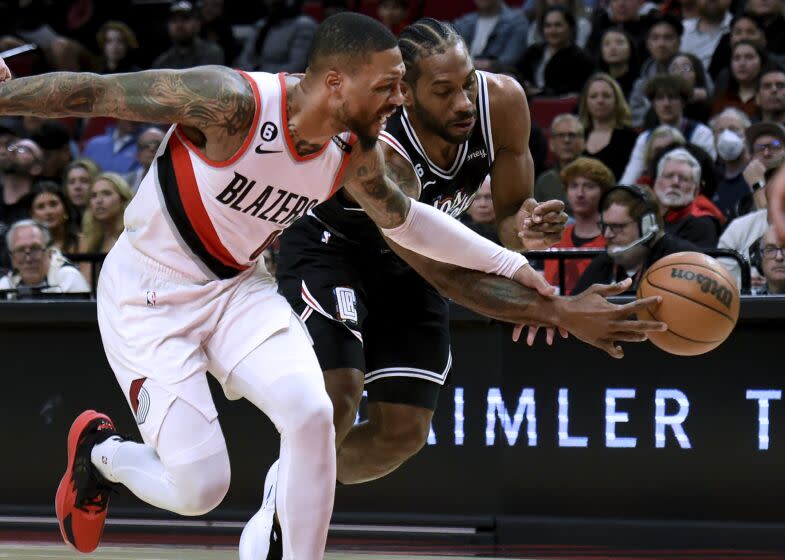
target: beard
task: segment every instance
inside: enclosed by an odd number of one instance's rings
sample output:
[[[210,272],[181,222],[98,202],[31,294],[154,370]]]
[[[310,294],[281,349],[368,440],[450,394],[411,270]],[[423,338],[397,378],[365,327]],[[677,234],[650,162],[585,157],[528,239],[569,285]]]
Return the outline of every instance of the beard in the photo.
[[[366,119],[356,116],[349,116],[345,106],[343,106],[339,114],[340,121],[349,131],[357,136],[360,146],[363,151],[369,151],[375,147],[379,137],[371,131],[377,121],[375,115]]]
[[[26,166],[20,164],[12,158],[8,158],[10,159],[0,161],[0,171],[7,175],[11,175],[23,177],[30,175],[31,166]]]
[[[463,134],[450,133],[449,125],[476,117],[477,112],[475,108],[459,115],[455,120],[449,123],[445,124],[441,122],[424,109],[416,99],[413,106],[412,111],[420,123],[432,132],[436,134],[444,140],[453,144],[462,144],[468,140],[474,132],[474,128]]]
[[[657,197],[662,205],[668,208],[682,208],[688,206],[693,201],[694,197],[691,195],[675,191],[671,191],[663,194],[658,194]]]

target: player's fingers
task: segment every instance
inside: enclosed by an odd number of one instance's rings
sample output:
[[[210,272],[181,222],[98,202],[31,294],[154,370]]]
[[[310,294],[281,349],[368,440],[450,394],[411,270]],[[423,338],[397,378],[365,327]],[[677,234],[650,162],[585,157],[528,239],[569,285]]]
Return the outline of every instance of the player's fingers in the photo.
[[[648,340],[648,336],[645,332],[627,331],[623,331],[614,333],[614,339],[618,342],[642,342]]]
[[[546,219],[546,215],[551,214],[555,214],[557,215],[564,211],[565,207],[564,203],[560,200],[554,199],[537,204],[533,210],[533,214],[542,218],[542,219]]]
[[[560,234],[563,230],[563,224],[559,223],[559,224],[547,222],[535,223],[528,219],[523,222],[525,227],[524,232],[526,234]]]
[[[600,340],[598,346],[602,349],[606,351],[611,357],[615,358],[620,359],[624,357],[624,353],[622,347],[611,340]]]
[[[554,339],[555,335],[555,329],[551,327],[550,327],[546,329],[546,342],[549,346],[553,344]]]
[[[567,213],[562,212],[549,212],[546,214],[542,215],[541,220],[542,223],[546,223],[561,224],[565,223],[568,219]],[[535,219],[539,215],[534,214]]]
[[[533,346],[538,330],[539,332],[539,327],[537,326],[530,326],[528,330],[527,341],[528,346]]]
[[[518,342],[521,334],[525,326],[526,325],[515,325],[514,330],[513,328],[512,338],[513,342]]]
[[[559,327],[558,329],[561,336],[561,337],[565,339],[569,337],[569,333],[568,330],[562,327]]]
[[[655,308],[661,304],[663,298],[660,296],[648,296],[650,297],[643,298],[630,302],[619,307],[618,311],[626,315],[629,315],[648,308]]]
[[[621,294],[628,290],[632,282],[632,278],[628,278],[622,281],[607,285],[597,284],[594,285],[594,292],[606,297]]]
[[[629,320],[622,320],[613,324],[615,332],[631,332],[633,331],[643,333],[652,331],[661,332],[667,330],[667,323],[657,321]]]

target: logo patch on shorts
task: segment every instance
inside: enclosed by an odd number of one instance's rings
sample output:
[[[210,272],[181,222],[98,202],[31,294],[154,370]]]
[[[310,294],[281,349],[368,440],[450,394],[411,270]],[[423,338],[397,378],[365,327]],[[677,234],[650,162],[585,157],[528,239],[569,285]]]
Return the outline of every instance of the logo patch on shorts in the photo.
[[[147,291],[146,294],[146,302],[148,307],[155,307],[157,298],[156,292],[154,291]]]
[[[334,291],[336,299],[336,305],[339,319],[343,321],[349,321],[357,323],[358,317],[356,307],[356,296],[355,292],[352,288],[344,287],[336,287]]]
[[[147,378],[140,378],[132,381],[129,393],[130,401],[137,425],[144,424],[150,408],[150,395],[146,388],[143,385]]]

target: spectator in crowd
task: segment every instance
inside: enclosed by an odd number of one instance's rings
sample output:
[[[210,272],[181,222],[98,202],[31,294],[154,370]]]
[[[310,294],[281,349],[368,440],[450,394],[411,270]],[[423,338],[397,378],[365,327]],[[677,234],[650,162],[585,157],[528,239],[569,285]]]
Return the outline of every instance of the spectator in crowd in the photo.
[[[519,11],[510,9],[502,0],[474,0],[477,11],[463,15],[454,22],[454,27],[467,43],[476,68],[482,70],[497,71],[501,68],[515,65],[521,58],[525,50],[528,30],[528,21]]]
[[[645,270],[659,259],[667,255],[683,251],[698,251],[697,247],[689,242],[666,233],[664,224],[656,197],[649,187],[634,185],[620,185],[606,192],[601,201],[600,208],[601,217],[600,229],[606,240],[606,253],[594,258],[576,284],[572,294],[579,294],[595,283],[610,283],[632,277],[633,281],[629,291],[634,292]]]
[[[292,3],[285,0],[265,0],[267,15],[255,23],[253,32],[246,41],[236,63],[239,68],[249,71],[280,72],[304,72],[307,64],[307,57],[317,24],[311,17],[299,13],[296,3]]]
[[[8,124],[0,122],[0,169],[2,165],[1,160],[6,159],[10,157],[10,153],[8,149],[9,146],[19,139],[17,132]]]
[[[76,150],[72,145],[71,138],[67,128],[62,123],[52,120],[43,121],[31,138],[40,146],[43,155],[42,170],[39,178],[52,181],[59,181],[63,174],[66,167],[73,159],[73,154]]]
[[[78,212],[80,223],[89,201],[89,193],[91,185],[100,172],[99,168],[92,160],[85,158],[80,158],[70,163],[66,168],[63,178],[63,190],[68,200]]]
[[[770,222],[770,216],[767,208],[763,207],[747,214],[734,219],[727,227],[721,235],[717,246],[721,249],[731,249],[736,251],[747,258],[750,262],[754,262],[755,244],[763,235],[769,226]],[[735,277],[738,286],[741,286],[741,271],[738,263],[735,259],[725,258],[719,258],[720,263]],[[758,267],[753,265],[751,271],[752,290],[755,294],[762,288],[764,283],[761,272]],[[776,173],[776,167],[766,172],[765,180],[767,185]],[[768,195],[766,185],[759,189],[765,199]]]
[[[680,130],[686,140],[706,150],[712,157],[716,158],[713,136],[711,130],[704,124],[685,118],[683,114],[684,108],[690,99],[691,91],[687,83],[681,77],[669,75],[657,75],[649,81],[646,87],[646,93],[653,106],[659,125],[665,124]],[[646,143],[651,132],[651,128],[639,134],[621,180],[625,184],[634,183],[646,170],[646,163],[644,157]]]
[[[585,82],[593,71],[593,62],[582,50],[574,44],[575,20],[572,14],[564,6],[552,6],[545,9],[539,23],[543,32],[544,42],[529,46],[518,64],[518,69],[527,86],[526,91],[532,95],[558,95],[580,92]]]
[[[661,125],[654,129],[647,139],[644,149],[644,157],[645,169],[644,174],[635,181],[636,184],[652,186],[653,182],[653,178],[656,173],[656,167],[655,162],[658,156],[662,154],[669,149],[674,147],[686,145],[686,141],[679,130],[668,125]]]
[[[134,63],[134,58],[132,54],[139,46],[136,36],[132,30],[124,23],[117,21],[108,21],[102,25],[98,33],[97,39],[102,55],[102,62],[99,73],[107,74],[131,72],[141,70]]]
[[[715,217],[698,207],[695,203],[701,180],[701,166],[693,156],[683,148],[677,148],[666,153],[659,161],[654,188],[663,216],[665,232],[690,242],[701,248],[714,248],[717,244],[720,226]]]
[[[758,114],[758,106],[756,100],[757,87],[761,73],[767,61],[765,52],[749,41],[743,40],[735,43],[731,50],[731,59],[729,69],[720,73],[712,106],[712,114],[716,114],[728,107],[735,107],[745,112],[748,116],[753,117]]]
[[[692,53],[700,59],[704,68],[709,68],[712,56],[716,50],[722,36],[729,31],[732,17],[729,11],[731,0],[697,0],[698,17],[684,21],[684,33],[682,37],[681,46],[682,51]]]
[[[200,37],[205,41],[216,44],[223,50],[225,59],[225,64],[231,64],[239,54],[240,50],[240,45],[234,35],[231,24],[225,13],[225,5],[224,0],[201,0],[199,3],[200,19],[201,23],[200,28]]]
[[[761,71],[756,95],[756,102],[760,110],[760,120],[770,122],[781,123],[785,123],[785,70],[777,67],[773,67]]]
[[[465,221],[466,225],[481,235],[493,241],[498,244],[500,241],[498,237],[496,222],[496,217],[491,190],[491,184],[490,175],[488,175],[483,182],[475,194],[471,205],[466,214],[469,220]]]
[[[564,229],[561,240],[553,246],[554,249],[575,248],[598,248],[605,247],[605,239],[599,230],[599,202],[603,194],[615,186],[615,179],[611,171],[599,160],[587,157],[580,157],[562,169],[561,178],[566,187],[567,197],[575,220]],[[590,263],[590,259],[566,259],[564,265],[564,295],[570,295],[576,283]],[[558,261],[554,259],[545,260],[544,275],[548,282],[555,286],[559,286],[560,279]]]
[[[32,139],[21,139],[8,146],[9,157],[0,161],[3,165],[0,169],[0,182],[2,186],[2,196],[0,200],[0,221],[9,224],[29,216],[29,197],[32,191],[33,184],[37,181],[43,171],[43,151]]]
[[[766,39],[767,48],[770,52],[778,54],[785,54],[785,17],[783,17],[783,5],[781,0],[749,0],[746,5],[746,9],[758,17],[762,23]]]
[[[732,220],[739,215],[739,202],[750,193],[750,187],[746,182],[742,174],[750,161],[750,153],[745,142],[746,131],[751,124],[749,117],[738,109],[728,107],[710,121],[715,139],[715,143],[718,155],[716,169],[718,180],[717,189],[712,197],[712,201],[721,210],[728,220]]]
[[[766,173],[773,169],[779,168],[785,158],[785,127],[777,123],[761,122],[754,124],[747,128],[746,133],[747,146],[752,158],[743,172],[743,176],[752,194],[742,199],[739,203],[739,213],[744,214],[755,208],[762,208],[766,206],[764,187],[766,183]]]
[[[785,247],[779,241],[773,227],[769,225],[759,243],[759,249],[763,280],[765,284],[760,293],[766,295],[785,295]]]
[[[123,214],[133,195],[124,179],[116,173],[102,173],[97,176],[90,190],[89,205],[83,219],[83,232],[80,247],[80,253],[108,253],[117,240],[123,229]]]
[[[554,168],[540,175],[537,179],[534,186],[534,197],[539,201],[557,199],[564,202],[568,213],[569,209],[565,189],[560,177],[561,169],[576,159],[585,150],[585,132],[580,120],[572,114],[561,114],[554,118],[551,127],[549,146],[556,158],[556,163]]]
[[[531,46],[544,41],[539,25],[542,16],[548,7],[556,5],[564,6],[573,16],[576,23],[575,37],[574,41],[576,45],[582,49],[585,47],[591,32],[591,22],[583,15],[583,6],[581,0],[537,0],[534,13],[534,22],[529,28],[527,38],[527,45]]]
[[[12,271],[0,279],[0,290],[16,289],[20,295],[38,293],[86,293],[90,291],[88,284],[77,268],[73,265],[56,249],[50,246],[51,237],[46,227],[33,220],[25,219],[12,224],[5,237],[10,251],[13,267]]]
[[[610,75],[603,73],[593,74],[584,87],[579,103],[579,118],[586,132],[585,153],[590,156],[599,160],[610,169],[615,177],[621,177],[631,153],[637,134],[631,127],[630,111],[619,85]]]
[[[67,199],[58,184],[50,181],[41,181],[34,186],[31,200],[30,215],[32,219],[45,226],[51,235],[51,245],[61,252],[66,254],[78,252],[79,244],[80,227],[79,214]]]
[[[107,128],[105,132],[88,140],[81,156],[93,160],[102,171],[123,174],[129,173],[136,165],[137,138],[139,125],[135,122],[121,119],[117,119],[114,125]]]
[[[157,69],[163,68],[170,69],[184,69],[202,65],[219,64],[224,64],[224,52],[218,45],[199,39],[200,25],[198,15],[191,2],[184,0],[177,0],[170,6],[168,22],[168,33],[173,46],[157,57],[151,67]]]
[[[674,16],[667,14],[653,19],[646,35],[646,51],[649,56],[642,66],[629,98],[629,102],[634,126],[638,127],[643,125],[645,116],[650,107],[650,103],[646,95],[646,85],[650,79],[658,74],[667,73],[670,61],[679,51],[680,42],[683,29],[681,21]]]
[[[656,4],[642,0],[609,0],[607,9],[599,9],[594,11],[592,22],[592,31],[586,46],[587,52],[598,52],[603,34],[610,28],[617,28],[623,30],[636,40],[636,50],[640,53],[644,53],[646,32],[657,12]]]
[[[735,15],[730,24],[730,31],[722,36],[716,49],[712,56],[711,62],[707,70],[712,78],[716,81],[721,71],[726,69],[730,66],[731,56],[731,48],[740,41],[744,40],[750,42],[761,50],[766,52],[766,38],[761,20],[749,11]]]
[[[377,18],[397,36],[409,23],[410,4],[410,0],[382,0],[378,2],[377,13]]]
[[[607,73],[617,81],[624,95],[625,103],[631,94],[634,84],[638,77],[640,68],[637,48],[636,44],[628,34],[620,29],[610,28],[602,35],[600,46],[600,59],[597,70]]]
[[[137,192],[142,179],[147,173],[155,157],[157,151],[165,135],[163,131],[156,127],[149,127],[140,134],[137,140],[136,160],[139,165],[124,178],[134,194]]]
[[[690,98],[684,109],[684,118],[703,123],[707,123],[712,112],[708,101],[711,85],[707,74],[700,60],[690,53],[677,53],[668,64],[668,74],[681,77],[686,81],[691,91]],[[656,120],[652,109],[648,115],[650,124]]]

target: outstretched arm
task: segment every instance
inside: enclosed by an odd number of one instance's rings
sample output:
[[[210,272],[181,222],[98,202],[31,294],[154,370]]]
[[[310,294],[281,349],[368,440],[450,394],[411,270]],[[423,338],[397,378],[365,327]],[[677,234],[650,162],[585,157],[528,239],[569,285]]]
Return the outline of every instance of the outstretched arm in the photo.
[[[394,182],[385,175],[382,149],[378,145],[373,149],[366,151],[355,148],[344,186],[355,200],[364,208],[367,214],[381,229],[384,235],[404,247],[438,261],[446,262],[467,268],[501,275],[525,283],[525,257],[501,247],[480,236],[459,222],[436,209],[408,198]]]
[[[656,306],[659,301],[656,297],[645,298],[623,305],[616,305],[607,301],[606,296],[622,294],[629,286],[629,281],[608,286],[595,285],[578,297],[543,296],[534,289],[505,278],[434,261],[407,250],[387,240],[391,248],[415,270],[444,295],[467,308],[486,316],[510,323],[557,327],[567,331],[580,340],[605,351],[614,358],[621,358],[625,354],[618,342],[639,342],[647,339],[647,332],[667,330],[666,324],[659,322],[630,319],[631,315],[650,306]]]
[[[785,243],[785,169],[781,168],[765,188],[768,192],[770,221],[774,226],[778,237],[781,243]]]
[[[213,159],[223,159],[231,155],[239,148],[250,129],[256,107],[253,92],[249,83],[237,72],[221,66],[207,66],[184,70],[153,70],[126,74],[102,75],[87,73],[58,72],[10,80],[0,83],[0,115],[29,115],[50,118],[74,116],[80,117],[107,116],[142,122],[175,123],[186,126],[190,137]]]

